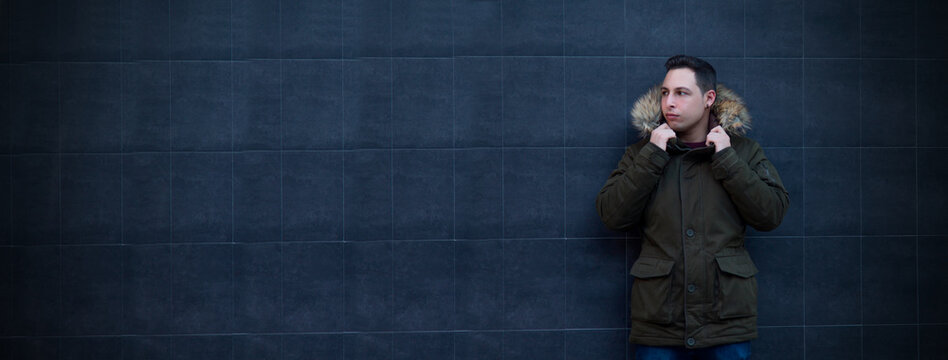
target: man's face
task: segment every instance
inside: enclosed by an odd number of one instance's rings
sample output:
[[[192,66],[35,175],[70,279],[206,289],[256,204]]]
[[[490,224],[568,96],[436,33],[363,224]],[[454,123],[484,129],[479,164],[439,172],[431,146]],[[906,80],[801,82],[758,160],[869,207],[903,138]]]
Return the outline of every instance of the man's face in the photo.
[[[694,71],[688,68],[679,68],[668,71],[662,85],[662,112],[670,128],[680,134],[687,134],[695,132],[706,132],[707,128],[700,128],[701,125],[708,126],[701,122],[709,99],[699,88],[696,81]]]

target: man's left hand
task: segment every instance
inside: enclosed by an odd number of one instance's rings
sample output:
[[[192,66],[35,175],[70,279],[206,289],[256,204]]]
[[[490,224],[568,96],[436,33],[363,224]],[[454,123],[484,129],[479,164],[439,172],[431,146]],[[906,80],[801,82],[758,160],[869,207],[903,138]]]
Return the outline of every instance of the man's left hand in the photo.
[[[730,139],[723,128],[720,126],[716,126],[708,133],[705,145],[710,146],[712,143],[715,147],[715,152],[719,152],[729,147],[730,147]]]

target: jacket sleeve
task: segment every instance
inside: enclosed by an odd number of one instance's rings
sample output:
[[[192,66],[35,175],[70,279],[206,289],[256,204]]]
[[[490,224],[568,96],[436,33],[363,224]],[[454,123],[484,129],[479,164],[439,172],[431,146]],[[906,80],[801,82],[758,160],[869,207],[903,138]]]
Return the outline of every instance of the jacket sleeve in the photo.
[[[736,206],[743,219],[752,227],[761,231],[771,231],[779,226],[789,205],[789,196],[775,168],[765,156],[760,146],[754,141],[749,161],[743,161],[734,148],[730,147],[716,153],[712,157],[712,171],[714,178],[722,182],[723,186]]]
[[[618,164],[618,168],[614,170],[599,193],[596,201],[598,214],[605,225],[609,228],[616,231],[625,231],[638,224],[651,192],[659,181],[665,166],[670,158],[667,152],[647,141],[645,145],[640,147],[634,146],[629,147]]]

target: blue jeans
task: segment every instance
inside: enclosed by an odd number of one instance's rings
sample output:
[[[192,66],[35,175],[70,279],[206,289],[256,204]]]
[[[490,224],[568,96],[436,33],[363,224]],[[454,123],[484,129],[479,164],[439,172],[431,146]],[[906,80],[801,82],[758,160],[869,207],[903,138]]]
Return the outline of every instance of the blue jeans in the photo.
[[[751,351],[749,341],[722,345],[698,349],[689,349],[682,347],[668,347],[636,345],[635,359],[639,360],[744,360],[749,359]]]

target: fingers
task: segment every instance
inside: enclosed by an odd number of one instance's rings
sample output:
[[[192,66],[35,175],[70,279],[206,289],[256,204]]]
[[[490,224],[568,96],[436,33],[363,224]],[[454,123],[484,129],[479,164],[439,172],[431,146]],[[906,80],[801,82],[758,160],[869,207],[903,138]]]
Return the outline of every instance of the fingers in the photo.
[[[669,140],[677,136],[675,132],[667,124],[662,124],[654,129],[652,132],[650,141],[656,145],[663,150],[666,150],[666,145]]]
[[[715,143],[715,142],[720,135],[723,134],[723,129],[721,126],[717,126],[713,128],[712,128],[708,134],[705,144],[706,146],[710,146]]]
[[[724,129],[719,125],[713,128],[712,128],[708,134],[705,145],[711,146],[709,145],[714,144],[716,139],[722,136],[726,136]]]
[[[717,126],[711,130],[707,136],[705,144],[707,146],[713,145],[715,148],[715,152],[719,152],[728,147],[730,147],[730,137],[721,126]]]
[[[653,133],[666,139],[675,138],[676,136],[675,132],[666,124],[659,125],[654,131],[653,129]]]

